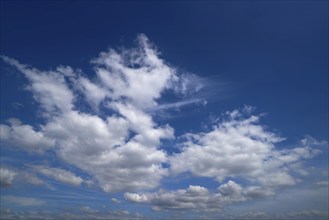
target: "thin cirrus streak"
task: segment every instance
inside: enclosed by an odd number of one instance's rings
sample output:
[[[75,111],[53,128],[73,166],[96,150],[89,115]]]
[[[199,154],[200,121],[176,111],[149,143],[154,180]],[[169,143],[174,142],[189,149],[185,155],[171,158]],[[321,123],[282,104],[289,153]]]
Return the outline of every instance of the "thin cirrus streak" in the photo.
[[[161,104],[156,107],[152,108],[151,111],[167,110],[170,109],[178,109],[182,107],[194,104],[199,104],[206,105],[207,101],[206,100],[198,99],[189,99],[191,100],[180,101],[172,103],[162,104]]]

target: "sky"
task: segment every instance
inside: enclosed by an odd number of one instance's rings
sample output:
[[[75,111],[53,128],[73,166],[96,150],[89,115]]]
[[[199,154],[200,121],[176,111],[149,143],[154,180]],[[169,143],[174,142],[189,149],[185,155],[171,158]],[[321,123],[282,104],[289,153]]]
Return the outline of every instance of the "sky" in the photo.
[[[1,219],[271,219],[328,219],[328,1],[0,1],[0,18],[0,86],[0,148],[1,152],[0,183]]]

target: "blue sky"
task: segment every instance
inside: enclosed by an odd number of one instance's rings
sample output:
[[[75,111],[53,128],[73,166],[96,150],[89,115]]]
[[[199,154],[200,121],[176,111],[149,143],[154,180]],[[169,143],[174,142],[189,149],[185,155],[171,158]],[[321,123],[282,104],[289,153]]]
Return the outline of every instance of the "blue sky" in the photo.
[[[277,219],[297,218],[328,219],[328,1],[208,1],[124,2],[88,1],[1,1],[1,137],[1,218],[8,219],[26,218],[81,219],[198,219],[202,217],[212,219],[272,218]]]

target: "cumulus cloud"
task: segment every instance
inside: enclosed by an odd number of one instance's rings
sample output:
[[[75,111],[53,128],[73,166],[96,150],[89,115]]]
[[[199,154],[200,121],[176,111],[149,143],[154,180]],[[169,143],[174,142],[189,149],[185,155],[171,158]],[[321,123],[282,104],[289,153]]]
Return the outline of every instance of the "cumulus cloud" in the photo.
[[[138,35],[138,47],[128,50],[129,49],[124,50],[120,53],[112,49],[107,52],[102,52],[99,57],[93,60],[93,63],[96,64],[96,73],[104,86],[111,91],[111,100],[121,100],[123,97],[127,99],[136,106],[143,109],[157,105],[156,100],[161,97],[161,92],[169,86],[171,82],[176,80],[177,78],[175,70],[169,66],[160,58],[158,53],[144,34]]]
[[[63,169],[51,167],[41,166],[34,166],[33,169],[37,172],[43,175],[58,181],[68,184],[78,186],[83,182],[83,179],[81,177],[77,176],[73,173],[69,171]]]
[[[204,187],[200,186],[191,185],[186,189],[173,190],[171,191],[161,190],[157,192],[151,193],[125,193],[124,196],[126,200],[137,203],[146,203],[152,205],[153,209],[158,211],[161,210],[185,210],[208,211],[212,212],[221,210],[225,206],[230,204],[235,203],[246,201],[250,199],[254,199],[258,189],[256,186],[248,187],[244,188],[239,184],[231,180],[223,184],[218,187],[217,191],[213,192]],[[259,196],[263,192],[258,192],[257,196]]]
[[[236,195],[237,195],[241,194],[242,188],[242,187],[233,181],[229,180],[231,181],[229,181],[225,184],[221,185],[219,188],[220,193],[225,196]]]
[[[7,145],[20,146],[26,150],[33,149],[40,151],[52,147],[56,154],[62,161],[75,166],[88,173],[105,192],[116,191],[146,189],[157,187],[161,179],[169,172],[162,164],[167,162],[167,153],[159,148],[162,139],[169,139],[174,137],[174,129],[167,124],[157,125],[147,110],[158,105],[157,101],[165,90],[173,89],[173,85],[179,78],[174,68],[165,63],[154,46],[149,41],[145,35],[141,34],[138,38],[137,48],[118,50],[111,49],[102,53],[92,61],[96,75],[91,79],[78,70],[77,71],[68,66],[61,66],[51,71],[42,71],[20,63],[12,58],[2,57],[5,62],[12,65],[25,75],[29,82],[27,89],[32,92],[34,98],[40,105],[45,121],[37,132],[31,125],[1,125],[2,134],[1,139],[7,141]],[[88,112],[81,111],[80,106],[88,104],[96,111]]]
[[[9,169],[5,168],[0,168],[0,187],[8,187],[12,185],[12,182],[16,174],[17,173]]]
[[[53,146],[54,146],[55,142],[54,140],[44,135],[43,131],[37,131],[30,125],[23,124],[17,119],[13,118],[9,120],[10,125],[0,124],[0,140],[5,143],[11,146],[23,148],[24,150],[37,152],[41,153]]]
[[[59,144],[57,151],[60,158],[67,162],[76,166],[94,176],[98,182],[105,191],[117,191],[125,189],[129,189],[152,188],[158,185],[159,180],[165,175],[167,171],[161,167],[161,163],[166,162],[166,156],[164,152],[156,148],[157,145],[149,145],[160,142],[156,139],[161,137],[162,133],[152,128],[141,130],[134,137],[127,141],[129,131],[132,127],[131,123],[125,118],[117,116],[108,117],[105,121],[99,117],[94,115],[80,113],[73,111],[59,117],[48,123],[45,127],[48,136],[55,137]],[[152,124],[148,117],[143,123],[147,125]],[[136,124],[136,133],[138,129]]]
[[[0,187],[8,187],[12,186],[14,179],[15,181],[15,183],[19,184],[23,183],[24,184],[28,183],[34,185],[41,185],[45,184],[43,180],[38,177],[33,171],[34,170],[23,170],[17,169],[13,170],[8,168],[0,168]]]
[[[161,145],[164,139],[175,139],[174,128],[167,124],[157,123],[151,115],[157,110],[164,110],[199,103],[206,103],[204,99],[192,96],[203,89],[207,82],[192,74],[178,74],[177,70],[162,59],[158,51],[145,35],[140,34],[135,48],[118,50],[110,49],[93,59],[91,63],[95,72],[95,76],[86,76],[80,71],[67,66],[60,66],[54,70],[44,71],[22,64],[12,58],[2,57],[5,62],[13,66],[27,78],[28,82],[27,88],[39,104],[42,115],[42,123],[36,126],[22,124],[18,119],[10,119],[7,124],[1,124],[1,141],[8,147],[18,147],[31,152],[47,152],[49,148],[59,161],[72,165],[82,171],[92,180],[84,180],[72,171],[40,165],[31,167],[37,174],[71,185],[96,185],[106,192],[125,192],[125,198],[132,202],[152,204],[155,210],[181,210],[188,209],[219,210],[226,205],[251,199],[272,196],[277,188],[296,184],[297,180],[293,172],[307,174],[301,165],[303,160],[312,158],[319,152],[312,147],[324,144],[307,136],[297,148],[278,149],[274,146],[283,139],[260,124],[260,116],[252,115],[252,107],[246,107],[242,110],[227,111],[227,120],[217,120],[210,132],[187,133],[180,152],[170,156]],[[190,186],[186,189],[169,191],[163,190],[152,193],[131,193],[150,190],[160,186],[161,180],[168,175],[176,175],[188,172],[197,177],[210,177],[216,179],[220,185],[215,193],[201,186]],[[169,91],[178,97],[173,103],[164,103],[159,100]],[[25,177],[36,184],[43,182],[35,175]],[[10,185],[13,177],[6,170],[4,182]],[[238,177],[244,179],[245,187],[231,180]],[[90,109],[86,110],[88,104]]]
[[[286,210],[282,207],[286,206],[287,197],[292,201],[297,199],[303,202],[316,201],[325,201],[323,199],[327,193],[324,191],[310,197],[311,191],[305,193],[298,192],[297,194],[286,192],[276,197],[273,189],[255,185],[248,186],[244,184],[240,184],[232,180],[228,180],[228,181],[218,186],[217,190],[210,190],[204,187],[192,185],[185,189],[171,190],[164,190],[162,189],[156,192],[132,193],[125,193],[124,198],[129,201],[135,203],[148,204],[152,206],[153,210],[158,211],[172,210],[181,211],[187,210],[202,213],[204,217],[208,214],[221,212],[225,215],[224,219],[268,219],[286,219],[294,214],[291,213],[286,215],[278,216],[271,214],[267,215],[264,211],[263,202],[268,205],[268,210],[272,210],[273,205],[279,200],[281,210]],[[255,212],[247,211],[239,215],[240,211],[249,210],[247,209],[253,210],[257,209],[262,211]],[[232,204],[236,205],[234,209],[230,210],[226,210],[225,208]],[[253,200],[253,203],[248,203],[252,206],[243,207],[242,203],[246,203]],[[317,211],[312,214],[320,213],[324,217],[326,212],[321,211]],[[308,211],[303,213],[311,216],[311,212]],[[304,193],[306,197],[301,197],[299,196]],[[269,199],[268,197],[273,197],[269,200],[264,200],[264,198]],[[319,199],[321,193],[323,198]],[[286,198],[282,200],[281,195]],[[262,205],[256,202],[258,200]]]
[[[294,185],[297,182],[291,173],[295,167],[293,165],[305,159],[311,158],[320,152],[307,146],[302,146],[290,149],[276,149],[274,145],[284,139],[275,134],[266,130],[259,122],[260,116],[250,115],[250,107],[241,111],[236,110],[227,113],[227,119],[217,122],[211,131],[202,133],[188,134],[187,139],[183,144],[183,150],[170,158],[171,170],[174,173],[191,172],[194,176],[212,177],[220,182],[227,178],[238,177],[243,177],[249,181],[264,187],[274,188],[284,186]]]
[[[148,201],[148,200],[147,196],[143,195],[140,195],[136,193],[125,193],[125,195],[124,195],[127,200],[134,202],[144,202]]]

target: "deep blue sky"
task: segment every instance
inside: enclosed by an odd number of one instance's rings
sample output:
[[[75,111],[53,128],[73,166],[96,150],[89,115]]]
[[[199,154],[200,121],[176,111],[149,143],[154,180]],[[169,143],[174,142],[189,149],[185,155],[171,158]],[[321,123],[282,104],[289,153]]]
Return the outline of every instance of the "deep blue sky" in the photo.
[[[227,111],[241,109],[246,105],[256,107],[255,114],[266,113],[261,118],[261,124],[269,130],[286,139],[283,143],[276,144],[278,148],[292,148],[300,145],[300,141],[307,135],[314,138],[311,147],[325,146],[321,158],[319,171],[307,177],[304,183],[306,187],[311,187],[314,180],[328,179],[327,160],[328,146],[328,1],[10,1],[0,1],[0,55],[15,59],[23,64],[27,64],[43,71],[55,70],[59,65],[70,66],[75,69],[79,69],[91,79],[95,77],[93,67],[90,61],[109,48],[120,49],[121,47],[130,48],[136,46],[136,37],[144,33],[161,53],[160,57],[168,64],[178,69],[179,74],[186,73],[195,74],[205,81],[208,86],[199,97],[207,99],[207,105],[189,105],[153,116],[153,120],[161,125],[168,124],[175,129],[176,140],[163,140],[162,145],[169,144],[168,153],[178,152],[179,136],[189,132],[199,133],[210,128],[214,119]],[[18,118],[25,124],[32,125],[38,132],[50,119],[40,117],[41,110],[39,104],[25,88],[29,83],[23,75],[5,61],[1,61],[1,91],[0,98],[1,124],[8,124],[8,118]],[[94,174],[61,160],[55,156],[56,150],[44,155],[25,154],[25,150],[13,148],[3,141],[1,165],[12,170],[29,169],[23,164],[46,160],[49,165],[67,169],[81,177],[90,177]],[[174,190],[187,187],[192,184],[208,187],[214,189],[219,185],[212,176],[195,178],[187,173],[163,179],[159,188]],[[92,203],[85,205],[99,207],[103,201],[112,197],[121,199],[122,205],[113,203],[115,207],[128,210],[132,213],[137,210],[150,217],[157,216],[156,212],[150,211],[149,207],[138,204],[134,206],[124,200],[123,191],[109,196],[98,187],[94,192]],[[79,187],[72,189],[61,182],[34,171],[50,185],[42,189],[43,194],[52,193],[59,195],[69,191],[72,195],[79,192]],[[25,195],[23,186],[15,179],[19,189],[4,189],[6,196],[11,195],[42,198],[38,193],[39,188],[31,188],[31,194]],[[281,201],[288,201],[282,193],[277,198],[278,203],[268,200],[261,211],[266,211],[269,207],[277,205],[278,210],[283,209]],[[247,210],[254,210],[258,203],[251,203],[245,206],[232,206],[231,215],[236,209]],[[250,184],[243,177],[235,176],[234,180],[243,184]],[[169,95],[159,100],[159,103],[168,103],[172,101]],[[61,209],[61,205],[51,200],[49,207]],[[295,210],[304,210],[310,206],[306,201]],[[83,185],[83,196],[88,196],[89,189]],[[307,163],[310,167],[318,165],[315,159]],[[293,196],[304,189],[297,187],[296,192],[289,191]],[[48,190],[51,183],[59,192]],[[320,170],[325,177],[320,176]]]
[[[1,1],[1,53],[42,69],[53,68],[60,64],[89,69],[89,60],[106,48],[131,44],[138,33],[145,33],[159,48],[163,56],[170,64],[205,77],[216,76],[223,80],[233,84],[231,93],[232,97],[224,102],[215,103],[212,109],[215,113],[234,108],[238,105],[245,104],[256,106],[262,112],[269,112],[273,127],[279,129],[285,134],[299,138],[300,133],[305,133],[327,140],[328,122],[328,10],[326,1],[296,1],[284,2],[278,1],[262,2],[258,1],[180,2],[147,2],[125,1],[121,2],[87,1],[63,1],[59,3],[55,1]]]

